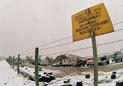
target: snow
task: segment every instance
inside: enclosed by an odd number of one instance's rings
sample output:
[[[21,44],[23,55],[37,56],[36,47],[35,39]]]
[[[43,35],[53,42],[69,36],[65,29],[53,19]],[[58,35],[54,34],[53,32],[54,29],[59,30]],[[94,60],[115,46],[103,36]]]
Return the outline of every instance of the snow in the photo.
[[[119,81],[123,81],[123,69],[119,69],[121,70],[117,70],[113,72],[117,72],[116,77],[116,79],[111,79],[111,76],[112,72],[106,72],[108,73],[103,72],[102,71],[103,75],[99,76],[99,81],[102,81],[100,80],[105,81],[103,80],[107,81],[108,81],[108,83],[104,82],[98,85],[101,86],[107,86],[111,85],[112,86],[116,86],[116,82]]]
[[[58,86],[64,85],[64,81],[68,81],[66,80],[70,79],[70,84],[72,84],[72,86],[76,86],[76,82],[81,82],[81,80],[84,86],[92,86],[93,80],[93,78],[91,76],[90,79],[85,79],[85,77],[82,73],[82,75],[78,74],[72,74],[70,75],[69,75],[65,77],[61,78],[57,78],[56,80],[50,82],[48,86],[56,86],[60,85]]]
[[[28,78],[24,78],[22,75],[18,75],[17,73],[18,72],[13,69],[12,70],[12,66],[11,68],[10,65],[4,60],[2,61],[0,61],[0,86],[35,86],[35,82],[34,81],[30,81]],[[34,73],[34,68],[25,67],[21,68],[20,69],[27,72],[28,73],[29,73],[33,75],[34,74],[33,71]],[[51,71],[46,69],[42,69],[44,70],[39,73],[48,72],[52,72],[57,74],[58,73],[60,72],[58,71],[51,70]],[[44,86],[44,83],[43,82],[39,82],[39,84],[40,86]],[[28,70],[25,69],[27,68]]]
[[[21,77],[23,76],[18,75],[16,71],[13,70],[15,69],[12,69],[8,63],[4,60],[2,61],[0,61],[0,86],[34,86],[35,83],[30,81],[25,78]]]
[[[58,78],[55,80],[51,82],[50,82],[48,86],[57,86],[58,84],[63,85],[64,83],[62,82],[68,79],[71,79],[70,83],[74,86],[76,86],[76,82],[82,81],[83,82],[83,86],[93,86],[93,75],[91,72],[90,75],[90,79],[86,79],[85,76],[85,74],[88,74],[90,73],[87,73],[83,74],[85,73],[81,74],[82,75],[78,74],[79,75],[75,74],[69,75],[67,76],[62,78]],[[114,71],[114,72],[118,73],[116,75],[116,79],[111,79],[111,76],[112,72],[99,72],[99,76],[98,79],[99,77],[99,82],[101,82],[97,85],[100,86],[116,86],[116,82],[119,81],[123,81],[123,69],[118,70]]]
[[[26,66],[24,67],[20,67],[20,70],[26,72],[31,75],[34,76],[34,68]],[[42,69],[43,70],[39,71],[39,74],[42,75],[45,73],[43,72],[47,72],[47,73],[51,72],[55,75],[56,75],[61,72],[59,71],[61,70],[54,70]]]
[[[35,81],[31,81],[27,78],[24,78],[20,73],[19,75],[16,73],[18,72],[11,68],[10,65],[4,60],[2,61],[0,61],[0,86],[35,86]],[[83,85],[84,86],[93,86],[93,72],[83,72],[79,74],[75,73],[66,76],[61,78],[57,78],[54,80],[48,83],[48,86],[60,86],[65,84],[69,84],[69,83],[72,84],[72,86],[76,86],[76,82],[78,82],[82,81]],[[123,80],[123,69],[118,69],[120,70],[116,70],[111,72],[99,72],[99,82],[98,86],[116,86],[116,82],[122,80]],[[42,69],[42,71],[40,71],[40,74],[43,74],[45,72],[53,72],[55,74],[61,73],[59,69],[58,71],[56,70],[52,70]],[[28,70],[26,69],[27,67],[24,67],[20,69],[24,71],[25,71],[31,74],[35,74],[32,72],[34,72],[34,68],[30,68],[28,67]],[[111,79],[111,76],[112,72],[116,72],[116,79]],[[90,78],[88,79],[85,78],[85,74],[90,74]],[[70,82],[68,83],[64,83],[64,81],[68,80],[69,78],[70,80]],[[38,83],[41,85],[39,86],[43,86],[43,82]]]

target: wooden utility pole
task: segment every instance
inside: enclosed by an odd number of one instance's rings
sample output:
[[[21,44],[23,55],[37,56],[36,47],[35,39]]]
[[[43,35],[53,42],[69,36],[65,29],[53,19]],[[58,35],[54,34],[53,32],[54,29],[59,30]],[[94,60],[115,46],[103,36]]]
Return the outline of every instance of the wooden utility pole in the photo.
[[[38,73],[38,58],[39,54],[38,56],[39,52],[39,49],[37,48],[35,48],[35,76],[36,86],[39,86],[39,82]]]
[[[20,72],[20,68],[19,70],[20,62],[20,54],[18,54],[17,65],[17,69],[19,75]]]
[[[96,36],[94,30],[91,34],[92,44],[93,48],[93,52],[94,62],[94,86],[98,86],[98,60],[97,51],[96,40]]]

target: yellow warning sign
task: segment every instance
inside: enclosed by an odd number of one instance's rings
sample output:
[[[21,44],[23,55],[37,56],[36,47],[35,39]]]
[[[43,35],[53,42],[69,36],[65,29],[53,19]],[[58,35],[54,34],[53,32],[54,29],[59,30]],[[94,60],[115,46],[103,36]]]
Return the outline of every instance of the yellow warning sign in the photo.
[[[97,35],[101,35],[107,33],[112,32],[114,31],[113,26],[107,11],[103,3],[99,4],[90,8],[84,10],[76,14],[72,15],[72,21],[73,37],[73,41],[81,40],[89,37],[90,33],[93,31],[95,31],[96,35],[97,37]]]

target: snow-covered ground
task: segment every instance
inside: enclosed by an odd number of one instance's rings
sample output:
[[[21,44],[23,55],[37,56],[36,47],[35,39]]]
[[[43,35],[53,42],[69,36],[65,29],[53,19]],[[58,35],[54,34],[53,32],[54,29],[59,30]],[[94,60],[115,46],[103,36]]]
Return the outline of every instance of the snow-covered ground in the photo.
[[[22,75],[18,75],[17,72],[18,71],[16,71],[10,67],[10,65],[4,60],[2,61],[0,61],[0,86],[35,86],[35,82],[33,81],[28,80],[28,78],[24,78]],[[93,86],[93,75],[92,71],[91,73],[87,72],[89,73],[85,72],[84,74],[84,72],[79,74],[74,73],[70,75],[68,75],[62,78],[57,78],[49,83],[48,86],[59,86],[64,85],[64,81],[70,79],[70,84],[72,84],[72,86],[76,86],[76,82],[79,81],[77,82],[81,81],[83,82],[83,86]],[[113,71],[111,72],[99,72],[99,85],[97,86],[116,86],[116,82],[122,80],[123,80],[123,69],[118,70],[114,71],[117,72],[116,77],[116,79],[111,79],[111,75]],[[50,70],[42,69],[42,71],[40,71],[40,75],[41,74],[45,72],[53,72],[55,74],[60,73],[60,71]],[[28,72],[33,73],[34,71],[33,69],[35,68],[30,69],[32,68],[28,68]],[[90,74],[90,78],[88,79],[85,78],[85,74]],[[27,70],[26,67],[22,67],[24,68],[20,68],[23,70]],[[40,86],[43,86],[42,82],[40,82]]]
[[[17,72],[12,69],[8,63],[4,60],[2,61],[0,61],[0,86],[34,86],[35,83],[30,81],[25,78],[24,78],[21,76],[17,74]]]
[[[34,68],[29,67],[25,66],[26,67],[21,67],[20,70],[21,70],[30,74],[30,75],[34,75]],[[52,72],[55,76],[56,75],[61,72],[59,71],[61,70],[51,70],[45,69],[41,69],[41,71],[39,71],[40,76],[41,75],[45,72],[50,73],[48,72]]]
[[[60,85],[58,84],[63,85],[65,80],[71,79],[70,82],[73,86],[76,86],[76,82],[79,81],[77,82],[82,81],[83,82],[83,86],[93,86],[93,76],[95,76],[91,73],[85,73],[84,75],[84,73],[80,74],[72,74],[62,78],[58,78],[55,80],[51,82],[50,82],[48,86],[56,86]],[[116,79],[111,79],[112,72],[99,72],[99,76],[98,79],[99,77],[99,82],[98,86],[116,86],[116,82],[119,81],[123,81],[123,69],[119,69],[121,70],[112,71],[118,73],[116,75]],[[85,76],[85,74],[91,74],[90,75],[90,79],[86,79]]]
[[[14,71],[16,70],[11,68],[13,67],[9,67],[11,66],[4,60],[0,61],[0,86],[35,86],[35,82],[34,81],[30,81],[28,78],[24,78],[22,75],[18,75],[17,72],[18,71]],[[29,68],[29,66],[27,71],[26,68],[28,67],[24,67],[20,69],[23,70],[24,72],[24,70],[29,73],[32,74],[33,74],[34,70],[33,69],[35,68]],[[44,69],[39,73],[43,74],[41,73],[48,72],[52,72],[56,74],[60,72],[58,71],[50,70],[52,71],[45,69]],[[39,83],[40,86],[44,86],[44,83],[42,82]]]
[[[118,73],[116,75],[116,79],[111,79],[111,76],[112,72],[105,72],[107,73],[103,72],[100,72],[99,81],[100,82],[99,86],[110,86],[108,85],[112,86],[116,86],[116,82],[119,81],[123,81],[123,69],[118,70],[114,71],[114,72]]]

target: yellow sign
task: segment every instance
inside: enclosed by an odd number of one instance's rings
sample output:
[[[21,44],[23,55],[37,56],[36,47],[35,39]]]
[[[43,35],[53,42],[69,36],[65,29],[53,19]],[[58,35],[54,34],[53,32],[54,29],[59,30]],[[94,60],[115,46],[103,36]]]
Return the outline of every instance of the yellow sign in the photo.
[[[115,31],[113,30],[113,26],[107,11],[103,3],[102,3],[100,4],[99,4],[90,8],[86,9],[85,10],[73,15],[72,16],[72,21],[73,37],[73,41],[81,40],[87,38],[89,38],[90,33],[93,31],[95,31],[97,37],[97,35],[99,35]]]

